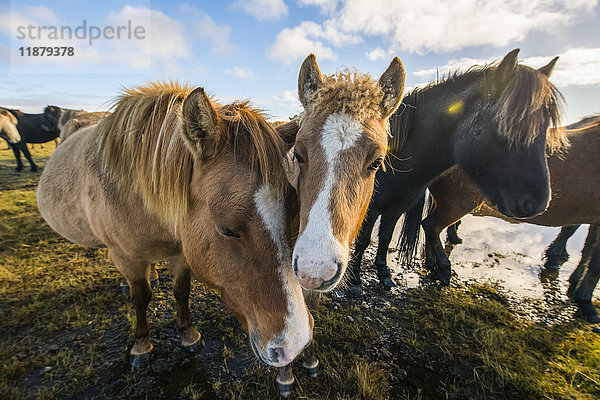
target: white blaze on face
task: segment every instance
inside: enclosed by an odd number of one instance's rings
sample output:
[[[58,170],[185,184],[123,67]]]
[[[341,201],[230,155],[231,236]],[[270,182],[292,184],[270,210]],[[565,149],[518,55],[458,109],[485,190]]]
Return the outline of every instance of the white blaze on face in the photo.
[[[293,360],[312,340],[312,330],[308,310],[305,304],[301,288],[292,270],[290,251],[285,235],[286,224],[285,203],[281,195],[270,185],[263,184],[254,195],[254,199],[257,210],[275,245],[278,250],[279,266],[279,274],[287,300],[287,315],[283,331],[280,336],[270,341],[266,349],[262,349],[267,353],[262,356],[270,360],[269,364],[276,366],[284,366]],[[277,356],[277,360],[271,359],[273,351]]]
[[[301,285],[307,289],[319,289],[322,283],[332,280],[337,274],[341,279],[340,268],[347,265],[349,254],[349,245],[346,241],[342,242],[334,236],[330,208],[333,188],[336,181],[336,171],[339,167],[338,162],[340,152],[354,146],[357,141],[363,134],[363,128],[357,120],[348,114],[332,114],[327,119],[323,127],[321,143],[325,155],[327,166],[327,172],[324,178],[323,185],[309,213],[307,224],[296,244],[294,251],[293,258]],[[332,282],[331,286],[323,289],[332,289],[337,282]]]

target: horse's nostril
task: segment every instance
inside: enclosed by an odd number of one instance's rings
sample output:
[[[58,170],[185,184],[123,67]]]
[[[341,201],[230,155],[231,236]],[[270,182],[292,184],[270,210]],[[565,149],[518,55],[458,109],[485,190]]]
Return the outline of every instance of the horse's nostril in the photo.
[[[293,261],[293,270],[296,275],[298,275],[298,258],[295,258]]]
[[[280,357],[279,350],[281,349],[277,348],[270,348],[269,351],[269,355],[271,362],[275,363],[279,362],[279,355]]]

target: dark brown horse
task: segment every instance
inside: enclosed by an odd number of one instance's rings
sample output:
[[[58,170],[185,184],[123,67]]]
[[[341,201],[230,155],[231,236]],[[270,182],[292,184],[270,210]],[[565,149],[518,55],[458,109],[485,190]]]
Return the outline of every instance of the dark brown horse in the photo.
[[[427,216],[421,223],[425,232],[427,265],[437,265],[441,262],[449,262],[446,255],[433,251],[434,247],[439,245],[439,235],[442,230],[472,211],[476,215],[497,217],[514,222],[523,222],[546,226],[561,226],[585,224],[600,225],[600,156],[600,116],[580,129],[571,129],[566,131],[571,145],[566,151],[553,154],[548,158],[552,192],[552,198],[548,208],[544,213],[529,219],[516,219],[506,217],[486,198],[478,187],[463,171],[456,167],[448,171],[430,185],[429,189],[434,200],[434,204]],[[600,321],[597,314],[591,305],[592,292],[598,277],[592,285],[589,280],[578,289],[570,290],[571,298],[577,303],[584,318],[590,321]]]
[[[18,110],[7,109],[17,120],[17,126],[21,139],[18,143],[8,143],[13,151],[17,163],[16,170],[20,172],[23,168],[20,154],[22,153],[29,162],[31,171],[37,171],[37,166],[33,160],[27,146],[28,143],[34,144],[43,143],[54,140],[58,137],[60,132],[56,123],[50,123],[47,121],[52,121],[59,112],[57,107],[51,106],[47,106],[42,114],[32,114],[24,113]]]
[[[558,130],[547,131],[547,127],[559,125],[561,95],[548,79],[557,59],[552,60],[542,68],[533,69],[517,62],[518,50],[513,50],[497,63],[481,67],[474,66],[464,73],[456,73],[445,79],[409,93],[403,100],[403,104],[390,120],[392,137],[386,170],[377,171],[374,195],[356,243],[352,261],[351,293],[361,294],[360,268],[363,254],[370,243],[372,229],[380,214],[379,241],[375,264],[380,282],[389,287],[394,285],[387,264],[387,252],[396,223],[401,215],[422,202],[425,190],[429,183],[454,165],[460,165],[481,188],[485,194],[496,202],[505,214],[520,217],[530,217],[543,211],[548,204],[550,189],[545,151],[547,146],[560,147],[564,137]],[[436,277],[446,284],[450,279],[450,265],[441,265],[436,271]],[[415,212],[415,218],[404,218],[404,225],[417,231],[423,215]],[[415,243],[403,242],[407,261],[412,258]]]

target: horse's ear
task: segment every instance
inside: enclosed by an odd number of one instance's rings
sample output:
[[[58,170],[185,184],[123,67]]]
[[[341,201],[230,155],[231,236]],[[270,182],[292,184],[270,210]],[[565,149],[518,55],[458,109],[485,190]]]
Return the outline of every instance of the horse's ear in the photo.
[[[284,142],[287,150],[289,150],[295,143],[297,134],[299,130],[299,124],[297,118],[295,118],[290,121],[286,123],[280,125],[275,128],[277,132]]]
[[[299,99],[304,108],[306,109],[314,92],[322,85],[322,78],[320,70],[317,64],[315,55],[311,53],[303,62],[299,72],[298,85],[298,93]]]
[[[559,57],[558,56],[554,58],[548,63],[548,64],[538,69],[538,73],[539,72],[543,74],[547,77],[551,77],[550,76]]]
[[[389,117],[397,108],[401,102],[404,88],[405,78],[405,73],[403,65],[399,58],[395,57],[391,62],[386,71],[383,73],[378,82],[384,94],[384,96],[381,102],[382,117],[385,118]]]
[[[199,158],[210,157],[214,152],[216,148],[216,138],[219,133],[218,130],[219,121],[218,116],[203,88],[199,87],[191,92],[186,98],[183,104],[182,114],[183,120],[183,135],[187,143]]]
[[[496,70],[496,80],[500,85],[504,84],[512,78],[518,64],[518,54],[521,49],[514,49],[505,56],[502,60],[498,66]]]

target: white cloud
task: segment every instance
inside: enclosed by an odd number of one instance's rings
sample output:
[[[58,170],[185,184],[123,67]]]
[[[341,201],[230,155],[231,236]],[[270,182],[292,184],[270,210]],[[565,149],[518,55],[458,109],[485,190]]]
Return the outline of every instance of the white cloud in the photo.
[[[276,42],[271,48],[268,54],[270,58],[280,59],[287,63],[291,63],[306,56],[311,53],[315,53],[320,59],[337,59],[336,55],[331,48],[324,45],[322,41],[309,38],[316,38],[323,37],[323,31],[320,25],[313,22],[303,22],[295,28],[287,28],[281,31],[277,36]]]
[[[253,72],[251,68],[247,67],[245,67],[237,66],[229,69],[225,69],[225,72],[236,77],[243,79],[250,78],[253,76]]]
[[[288,9],[283,0],[237,0],[233,5],[234,7],[241,8],[246,13],[261,21],[270,20],[278,20],[283,16],[288,14]]]
[[[538,68],[544,66],[557,55],[560,57],[556,64],[550,79],[558,87],[575,86],[600,85],[600,48],[573,48],[566,50],[560,54],[554,54],[530,57],[520,60],[520,63],[534,68]],[[483,59],[463,58],[451,60],[443,66],[424,68],[412,73],[425,81],[433,81],[438,73],[442,76],[455,71],[463,71],[474,65],[484,65],[500,59],[502,57]]]
[[[560,87],[573,86],[600,85],[600,48],[573,48],[565,51],[559,55],[560,57],[556,64],[550,79],[555,85]],[[538,68],[548,63],[555,55],[547,55],[549,56],[533,57],[523,60],[524,63],[533,67]]]
[[[335,10],[339,1],[340,0],[299,0],[299,4],[301,5],[317,6],[321,8],[321,12],[324,13],[329,13]]]
[[[234,54],[239,50],[238,46],[230,41],[231,27],[225,24],[221,25],[215,23],[207,14],[200,13],[198,21],[195,24],[196,33],[203,39],[208,40],[212,43],[212,51],[215,55],[222,56],[230,56]]]
[[[31,15],[32,18],[46,24],[59,24],[59,19],[53,11],[49,8],[45,6],[38,6],[36,7],[27,7],[27,14]]]
[[[370,51],[365,53],[365,54],[370,61],[376,61],[378,60],[387,58],[389,54],[389,51],[387,51],[379,47],[378,47]]]
[[[336,47],[357,43],[367,36],[380,37],[394,53],[400,50],[418,53],[456,51],[469,46],[493,46],[500,47],[523,40],[532,32],[551,32],[562,26],[570,25],[577,22],[578,17],[593,10],[598,0],[485,0],[463,0],[456,2],[444,0],[425,0],[418,2],[379,0],[300,0],[300,5],[318,5],[327,16],[327,20],[320,25],[320,32],[328,32],[328,26],[331,32],[315,35],[300,26],[292,29],[287,28],[281,32],[275,45],[279,50],[283,50],[283,45],[279,46],[279,39],[287,39],[286,44],[290,44],[291,30],[295,31],[298,41],[322,39],[317,43],[324,48],[330,43]],[[381,57],[380,53],[371,51],[369,55],[374,58]],[[293,47],[289,54],[282,52],[282,58],[295,54]]]
[[[275,95],[268,99],[264,100],[273,118],[271,120],[288,121],[290,117],[295,115],[301,112],[301,104],[298,99],[296,90],[284,90],[279,96]]]
[[[451,60],[443,66],[424,68],[413,72],[413,75],[423,79],[432,80],[439,74],[440,77],[459,71],[464,71],[473,66],[482,66],[491,63],[499,58],[479,59],[465,57],[463,58]]]
[[[34,72],[38,71],[53,72],[58,67],[62,73],[65,69],[90,72],[129,72],[128,68],[135,71],[148,70],[156,68],[173,76],[174,68],[183,59],[189,59],[190,49],[183,24],[179,21],[167,16],[161,12],[144,7],[125,6],[121,9],[87,23],[88,34],[86,39],[70,38],[67,30],[60,40],[60,46],[72,46],[75,50],[73,57],[17,57],[13,50],[11,64],[14,72]],[[68,24],[58,18],[51,9],[41,6],[0,14],[0,30],[5,31],[13,41],[13,47],[26,46],[57,46],[57,39],[51,39],[48,31],[39,31],[34,30],[23,39],[18,38],[17,26],[53,26],[62,34],[61,26],[68,26],[75,34],[82,23]],[[113,39],[97,38],[90,44],[89,33],[92,26],[102,29],[111,26]],[[139,39],[130,38],[128,33],[119,33],[122,38],[116,38],[118,27],[127,26],[130,20],[133,28],[144,29],[138,33]],[[11,24],[5,24],[9,17]]]
[[[110,13],[106,19],[107,24],[115,26],[127,25],[128,21],[145,28],[146,39],[140,40],[114,40],[112,44],[117,51],[108,57],[114,61],[122,62],[138,68],[148,67],[147,61],[163,63],[168,66],[175,59],[190,56],[190,49],[183,24],[179,21],[167,16],[159,11],[143,7],[126,6],[117,13]]]
[[[469,46],[485,45],[504,46],[516,41],[523,40],[530,32],[556,30],[558,26],[565,25],[575,22],[578,15],[592,10],[598,0],[515,0],[511,1],[499,0],[465,0],[457,2],[449,2],[445,0],[433,0],[417,2],[391,2],[384,0],[345,0],[340,11],[330,16],[338,21],[345,32],[373,35],[380,35],[402,50],[420,53],[431,51],[454,51]]]

